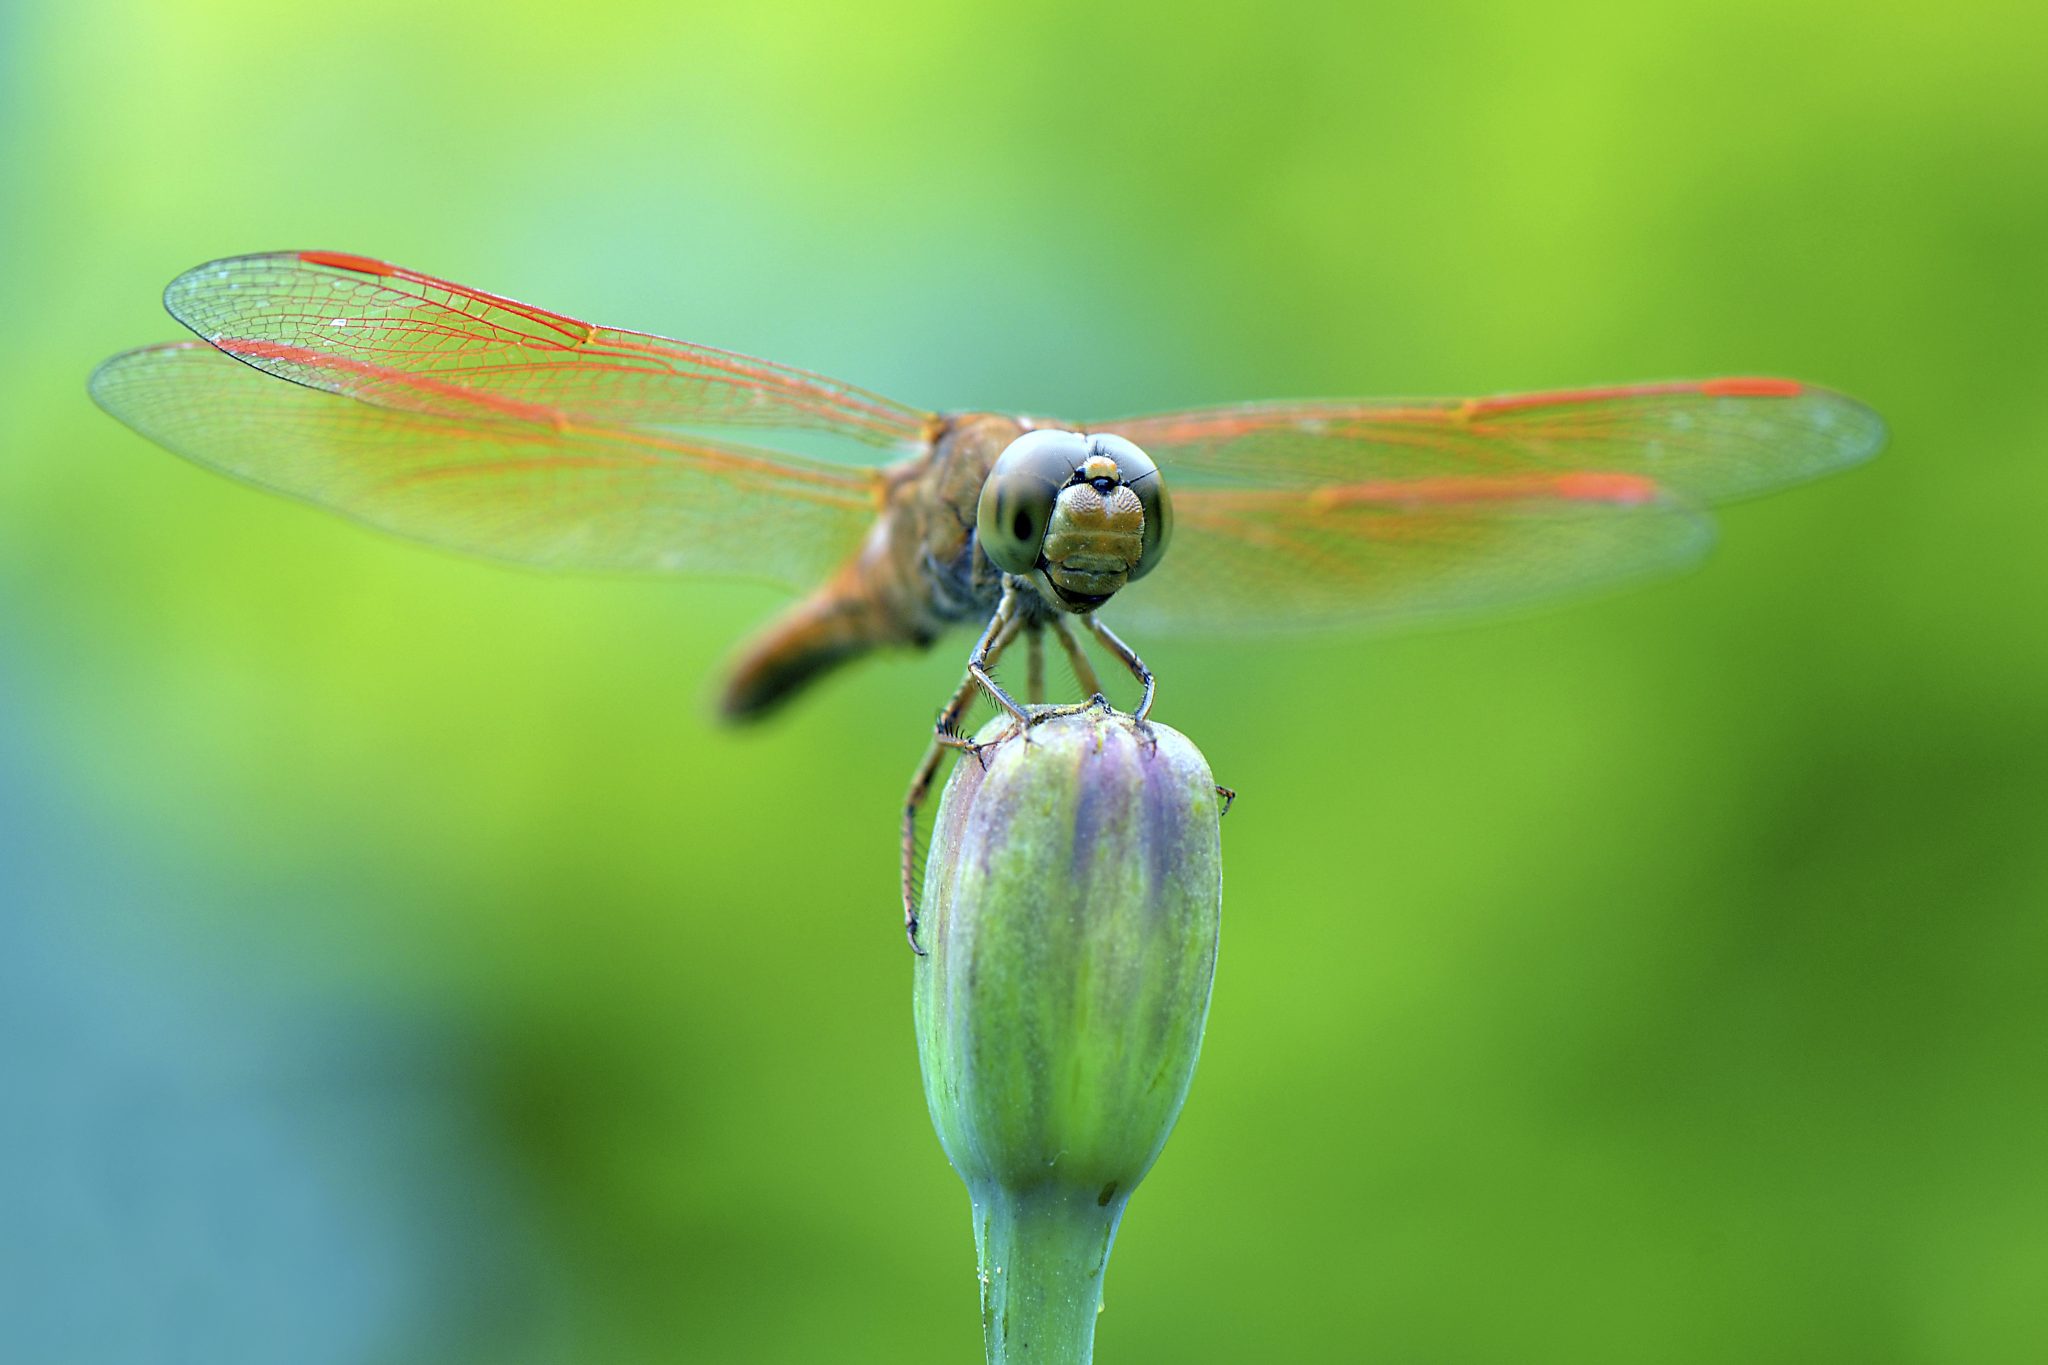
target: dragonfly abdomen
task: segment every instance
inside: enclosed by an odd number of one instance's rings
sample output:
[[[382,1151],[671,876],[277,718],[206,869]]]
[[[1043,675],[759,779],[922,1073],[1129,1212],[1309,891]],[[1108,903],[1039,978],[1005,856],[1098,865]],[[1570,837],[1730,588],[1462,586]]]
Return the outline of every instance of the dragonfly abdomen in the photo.
[[[771,713],[824,674],[879,646],[891,644],[928,644],[931,637],[916,635],[873,593],[856,560],[848,563],[828,584],[774,620],[748,647],[729,675],[720,699],[720,714],[728,721],[752,721]]]

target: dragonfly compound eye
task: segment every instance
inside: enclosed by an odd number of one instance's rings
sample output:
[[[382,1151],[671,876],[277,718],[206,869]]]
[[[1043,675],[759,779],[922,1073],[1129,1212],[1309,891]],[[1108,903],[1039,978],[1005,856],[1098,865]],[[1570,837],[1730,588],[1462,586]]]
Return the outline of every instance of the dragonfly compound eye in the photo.
[[[1090,454],[1090,439],[1072,431],[1046,430],[1029,432],[1008,446],[996,461],[982,489],[977,510],[977,538],[982,549],[992,563],[1009,574],[1028,574],[1039,565],[1044,540],[1058,495]]]

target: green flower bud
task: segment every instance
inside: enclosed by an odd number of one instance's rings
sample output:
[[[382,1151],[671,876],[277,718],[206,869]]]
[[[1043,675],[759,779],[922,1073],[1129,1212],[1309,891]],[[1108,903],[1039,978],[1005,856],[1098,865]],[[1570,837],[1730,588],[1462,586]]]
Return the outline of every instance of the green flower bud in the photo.
[[[1105,1267],[1126,1200],[1156,1159],[1180,1111],[1193,1074],[1209,1005],[1220,925],[1221,884],[1218,792],[1203,755],[1180,733],[1099,708],[1046,720],[1029,733],[957,763],[939,804],[923,902],[926,955],[915,962],[914,1013],[928,1105],[942,1145],[971,1192],[981,1275],[984,1336],[988,1361],[1088,1362]]]

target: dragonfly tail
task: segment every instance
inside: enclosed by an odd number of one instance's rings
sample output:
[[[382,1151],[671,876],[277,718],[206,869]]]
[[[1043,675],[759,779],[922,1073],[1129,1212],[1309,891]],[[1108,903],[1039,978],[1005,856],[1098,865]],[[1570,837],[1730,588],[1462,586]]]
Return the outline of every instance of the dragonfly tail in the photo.
[[[879,646],[913,642],[914,637],[870,591],[858,573],[845,572],[770,623],[745,649],[729,675],[720,698],[720,716],[731,722],[751,722],[773,713],[823,675]]]

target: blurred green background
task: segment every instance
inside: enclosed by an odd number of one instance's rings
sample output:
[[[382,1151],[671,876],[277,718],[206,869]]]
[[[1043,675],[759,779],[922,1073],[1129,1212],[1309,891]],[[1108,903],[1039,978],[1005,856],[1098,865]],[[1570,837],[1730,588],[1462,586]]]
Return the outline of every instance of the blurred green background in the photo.
[[[0,1359],[25,1362],[967,1361],[980,1349],[967,1202],[928,1129],[909,1028],[909,959],[894,925],[893,811],[965,644],[863,666],[758,733],[720,731],[707,705],[722,659],[777,599],[751,587],[544,578],[420,550],[195,471],[93,410],[83,381],[104,354],[178,333],[157,292],[199,260],[281,246],[363,251],[566,311],[796,362],[919,404],[1109,414],[1254,397],[1493,391],[1712,373],[1791,373],[1860,395],[1891,421],[1893,444],[1871,467],[1726,514],[1717,557],[1696,576],[1496,626],[1386,640],[1239,647],[1140,641],[1163,680],[1158,716],[1194,736],[1243,799],[1226,826],[1225,947],[1205,1058],[1179,1132],[1124,1223],[1098,1339],[1103,1361],[2011,1362],[2048,1360],[2046,599],[2048,23],[2037,3],[1249,7],[559,4],[279,6],[246,0],[31,0],[0,12],[0,1022]]]

